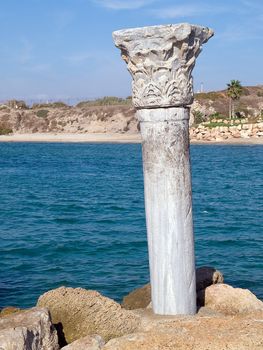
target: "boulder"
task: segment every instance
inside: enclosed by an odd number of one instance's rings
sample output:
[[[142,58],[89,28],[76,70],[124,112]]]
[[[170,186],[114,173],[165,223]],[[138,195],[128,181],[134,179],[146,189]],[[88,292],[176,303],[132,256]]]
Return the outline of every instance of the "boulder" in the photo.
[[[123,298],[123,302],[122,305],[125,309],[129,310],[143,308],[147,307],[151,302],[151,287],[150,282],[142,287],[136,289]]]
[[[14,313],[22,312],[23,311],[19,308],[11,306],[9,306],[4,308],[3,308],[0,313],[0,317],[2,317],[13,314]]]
[[[66,346],[61,349],[65,350],[101,350],[105,344],[103,338],[98,335],[88,335],[88,336],[81,338]]]
[[[139,318],[131,312],[121,308],[119,304],[112,300],[103,296],[98,292],[91,290],[87,290],[80,288],[73,288],[61,287],[47,292],[39,298],[37,305],[47,307],[50,311],[54,323],[62,325],[63,330],[66,341],[70,343],[80,338],[93,334],[99,334],[106,340],[136,331],[139,323]]]
[[[52,324],[49,312],[44,308],[31,308],[33,309],[26,310],[20,313],[16,313],[6,316],[0,318],[0,349],[3,350],[57,350],[59,349],[57,333]]]
[[[216,284],[209,287],[205,289],[204,294],[204,305],[209,308],[223,313],[226,315],[234,315],[240,313],[249,313],[257,311],[263,311],[263,302],[256,297],[253,293],[246,289],[236,288],[226,284]]]
[[[196,269],[196,289],[197,293],[198,291],[206,288],[211,285],[215,284],[222,283],[224,282],[224,278],[222,273],[214,268],[205,266],[204,267],[200,267]]]
[[[222,316],[173,316],[175,317],[150,315],[148,310],[144,310],[140,331],[133,334],[110,340],[102,350],[154,350],[152,349],[168,350],[262,350],[263,343],[263,313],[251,315],[247,317],[239,315],[233,317],[221,315]]]
[[[149,283],[140,288],[136,289],[123,298],[123,301],[122,305],[125,309],[130,310],[141,308],[146,308],[150,304],[151,300],[151,287],[150,283]],[[196,286],[197,292],[213,284],[219,283],[223,283],[224,279],[223,278],[223,274],[219,271],[214,268],[203,266],[205,267],[200,267],[196,269]]]

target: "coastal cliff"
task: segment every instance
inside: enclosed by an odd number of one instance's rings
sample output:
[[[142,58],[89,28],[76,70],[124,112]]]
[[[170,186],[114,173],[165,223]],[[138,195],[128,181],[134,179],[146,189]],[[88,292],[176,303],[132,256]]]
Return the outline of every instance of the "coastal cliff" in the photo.
[[[56,103],[36,104],[31,107],[26,106],[25,102],[13,101],[8,101],[0,106],[0,134],[32,134],[43,133],[76,134],[138,134],[139,130],[139,124],[135,116],[135,112],[130,99],[105,98],[94,101],[81,102],[75,106],[69,106],[61,102]],[[263,86],[258,86],[254,87],[244,87],[243,94],[235,107],[236,114],[234,119],[228,120],[228,99],[226,91],[199,93],[195,95],[195,100],[191,108],[190,128],[190,134],[191,140],[198,141],[223,141],[229,139],[243,139],[254,138],[263,139]]]

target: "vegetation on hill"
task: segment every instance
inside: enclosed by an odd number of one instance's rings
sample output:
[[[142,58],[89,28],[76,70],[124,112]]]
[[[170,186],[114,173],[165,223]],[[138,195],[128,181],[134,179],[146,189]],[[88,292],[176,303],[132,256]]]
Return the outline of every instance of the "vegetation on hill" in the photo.
[[[195,94],[195,103],[198,105],[197,110],[195,107],[195,115],[198,117],[194,119],[196,124],[200,123],[200,120],[205,121],[212,119],[229,119],[230,110],[229,105],[229,99],[228,90],[223,90],[214,92],[200,93]],[[240,87],[238,87],[237,93],[233,94],[234,100],[234,111],[231,105],[231,115],[232,119],[243,119],[247,118],[252,121],[262,117],[263,111],[263,85],[248,87],[242,87],[242,92],[240,95]],[[202,116],[200,113],[197,112],[202,112]]]
[[[131,96],[130,96],[125,99],[112,96],[105,96],[105,97],[94,100],[83,101],[77,104],[76,107],[83,108],[81,107],[90,106],[100,106],[119,105],[131,105],[132,103]]]
[[[75,133],[96,132],[100,133],[109,132],[129,132],[133,133],[138,131],[138,122],[135,116],[135,111],[132,105],[131,97],[121,98],[111,96],[107,96],[102,98],[80,102],[75,106],[69,106],[63,102],[42,103],[34,104],[31,108],[23,101],[11,100],[4,104],[0,105],[0,133],[5,134],[12,132],[26,133],[41,132]],[[191,108],[191,117],[190,122],[195,125],[203,124],[209,128],[226,125],[233,125],[237,123],[255,123],[259,120],[263,120],[263,86],[257,86],[253,87],[243,87],[242,92],[239,99],[235,97],[235,109],[232,113],[232,119],[229,119],[229,95],[228,90],[195,94],[195,101]]]
[[[0,125],[0,135],[7,135],[12,133],[14,131],[10,128],[7,128],[3,126]]]
[[[240,98],[242,94],[243,90],[243,88],[239,80],[231,80],[231,82],[227,84],[227,94],[229,98],[229,119],[232,119],[234,116],[235,118],[235,101],[238,101]]]

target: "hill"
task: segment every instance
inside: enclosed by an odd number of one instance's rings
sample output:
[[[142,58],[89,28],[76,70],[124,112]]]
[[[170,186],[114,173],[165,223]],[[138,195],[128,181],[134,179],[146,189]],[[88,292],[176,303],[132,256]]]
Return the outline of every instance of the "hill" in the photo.
[[[134,107],[132,107],[131,98],[124,99],[113,97],[106,97],[93,101],[85,101],[80,103],[75,106],[69,106],[62,102],[58,102],[49,104],[36,104],[29,108],[23,101],[9,101],[5,104],[0,105],[0,134],[17,133],[122,133],[137,133],[139,130],[139,125],[136,119]],[[228,98],[225,90],[223,91],[201,93],[195,94],[195,100],[191,110],[191,124],[196,125],[211,120],[224,120],[228,118]],[[252,123],[263,117],[263,86],[255,86],[253,87],[245,87],[240,100],[236,102],[236,119],[245,122]]]

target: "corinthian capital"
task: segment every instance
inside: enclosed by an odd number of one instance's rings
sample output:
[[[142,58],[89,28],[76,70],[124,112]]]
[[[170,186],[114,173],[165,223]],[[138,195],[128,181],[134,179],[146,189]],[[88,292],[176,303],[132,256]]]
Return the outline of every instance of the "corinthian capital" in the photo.
[[[199,26],[187,24],[177,24],[130,29],[117,31],[113,33],[115,45],[121,50],[122,57],[127,64],[133,79],[133,103],[136,108],[152,108],[186,106],[193,102],[193,85],[192,72],[197,57],[201,51],[203,43],[207,42],[214,32],[211,29]]]

